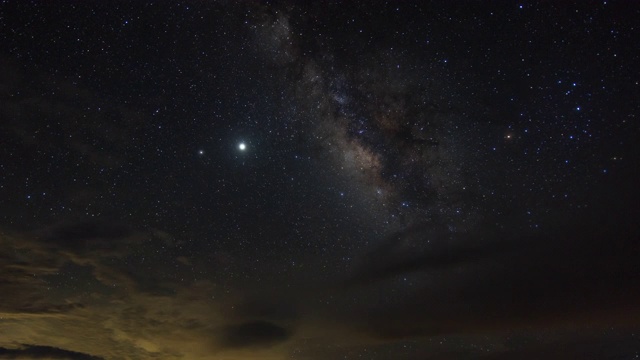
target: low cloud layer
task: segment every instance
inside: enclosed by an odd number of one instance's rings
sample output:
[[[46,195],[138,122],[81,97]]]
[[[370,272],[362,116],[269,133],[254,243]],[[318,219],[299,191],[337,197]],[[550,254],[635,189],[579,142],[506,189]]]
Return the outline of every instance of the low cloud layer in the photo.
[[[268,347],[286,340],[291,336],[290,331],[285,328],[269,322],[263,321],[254,321],[226,327],[222,332],[221,341],[223,347],[236,348],[259,347]]]
[[[43,346],[21,345],[20,347],[14,348],[0,348],[0,359],[48,359],[52,360],[56,359],[63,360],[63,359],[68,360],[74,359],[81,360],[101,360],[103,358],[81,353],[48,346]]]

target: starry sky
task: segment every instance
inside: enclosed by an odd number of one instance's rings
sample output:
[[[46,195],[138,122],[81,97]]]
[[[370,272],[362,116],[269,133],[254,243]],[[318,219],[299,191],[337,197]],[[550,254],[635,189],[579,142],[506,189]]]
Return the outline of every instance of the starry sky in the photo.
[[[640,4],[631,1],[491,2],[473,1],[217,1],[0,1],[0,359],[525,359],[635,359],[640,357],[640,125],[640,24]]]

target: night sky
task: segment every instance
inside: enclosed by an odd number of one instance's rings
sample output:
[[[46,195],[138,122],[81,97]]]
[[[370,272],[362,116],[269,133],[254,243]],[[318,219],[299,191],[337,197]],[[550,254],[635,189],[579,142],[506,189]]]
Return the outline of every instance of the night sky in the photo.
[[[484,1],[284,1],[15,1],[0,1],[0,358],[21,359],[541,359],[638,359],[640,353],[640,3],[629,1],[488,2]]]

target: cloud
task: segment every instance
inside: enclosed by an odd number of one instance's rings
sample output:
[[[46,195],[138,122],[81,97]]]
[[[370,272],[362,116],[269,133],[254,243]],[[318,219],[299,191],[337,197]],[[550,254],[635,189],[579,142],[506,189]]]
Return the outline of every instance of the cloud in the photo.
[[[613,334],[605,335],[599,334],[595,336],[582,334],[579,338],[575,339],[574,335],[569,339],[565,340],[547,341],[529,341],[525,344],[521,344],[516,346],[511,345],[502,351],[498,351],[491,354],[486,354],[477,358],[489,360],[495,360],[518,359],[525,360],[542,359],[553,360],[576,359],[590,360],[617,359],[628,359],[637,356],[637,351],[640,347],[640,341],[632,335],[614,336]]]
[[[351,278],[346,281],[352,285],[380,280],[395,276],[414,272],[436,270],[442,268],[451,267],[502,256],[507,252],[515,251],[515,244],[498,240],[488,241],[476,238],[471,239],[468,234],[454,234],[444,231],[435,231],[439,226],[429,223],[415,225],[394,234],[381,241],[371,250],[362,257]]]
[[[133,253],[140,250],[142,239],[150,246],[172,248],[165,240],[148,231],[138,231],[117,222],[99,221],[81,221],[46,227],[26,233],[10,232],[0,228],[0,293],[11,295],[0,297],[0,347],[4,348],[2,355],[11,358],[33,358],[39,354],[49,354],[49,358],[81,358],[82,354],[99,358],[155,358],[172,359],[184,356],[195,359],[205,359],[217,350],[210,344],[214,333],[214,324],[228,323],[218,308],[226,301],[218,288],[206,280],[184,282],[174,278],[174,272],[161,272],[171,260],[178,264],[173,254],[159,255],[144,262]],[[19,348],[15,344],[31,344]],[[213,297],[221,300],[212,302]]]
[[[291,331],[285,328],[270,322],[264,321],[252,321],[236,325],[232,325],[225,328],[222,332],[220,339],[222,346],[228,348],[270,347],[277,344],[285,341],[291,337]]]
[[[297,319],[296,311],[287,295],[267,299],[259,293],[243,291],[241,286],[233,284],[232,290],[212,280],[191,278],[184,268],[197,267],[210,271],[218,264],[204,266],[201,258],[180,259],[179,245],[168,240],[172,237],[153,229],[141,231],[116,221],[92,220],[61,223],[27,232],[12,232],[0,228],[0,293],[12,295],[0,298],[0,358],[50,358],[55,359],[88,358],[115,358],[210,359],[213,353],[219,359],[235,359],[258,354],[265,359],[283,359],[283,348],[276,346],[292,338],[293,333],[288,327],[275,322],[291,322]],[[145,253],[144,246],[167,249],[166,253]]]
[[[52,359],[97,360],[104,359],[101,357],[94,356],[87,354],[63,349],[55,347],[31,345],[23,345],[17,348],[8,348],[0,347],[0,359]]]
[[[132,237],[137,234],[129,227],[123,224],[116,222],[108,222],[104,220],[85,220],[74,222],[68,222],[60,224],[40,230],[35,234],[42,238],[41,245],[52,249],[71,252],[77,255],[85,255],[91,253],[102,256],[112,256],[124,254],[131,245],[137,241]]]
[[[376,246],[361,258],[344,290],[350,295],[361,296],[366,305],[355,313],[344,316],[375,338],[395,340],[414,337],[466,333],[502,332],[525,328],[547,329],[554,328],[578,329],[584,325],[598,328],[631,327],[640,321],[640,284],[634,275],[640,271],[636,256],[638,249],[631,223],[628,228],[604,226],[615,219],[618,223],[626,222],[613,210],[609,216],[605,212],[562,215],[563,222],[554,228],[538,232],[520,232],[517,228],[503,229],[479,228],[478,233],[447,233],[426,225],[397,233]],[[393,300],[367,304],[359,290],[378,299],[381,293],[394,293]]]
[[[292,300],[284,297],[288,294],[281,294],[277,297],[272,297],[266,296],[262,293],[249,296],[248,295],[246,300],[236,305],[235,315],[241,318],[253,318],[266,319],[276,321],[284,321],[296,319],[299,315],[295,304]],[[287,297],[293,297],[290,293]]]

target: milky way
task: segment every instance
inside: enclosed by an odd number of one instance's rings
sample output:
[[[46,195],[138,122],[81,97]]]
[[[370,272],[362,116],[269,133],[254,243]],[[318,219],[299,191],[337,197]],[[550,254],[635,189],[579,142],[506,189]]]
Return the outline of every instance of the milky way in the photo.
[[[262,15],[250,28],[256,32],[257,46],[261,47],[265,59],[280,67],[283,75],[292,86],[289,90],[299,105],[296,109],[294,122],[300,121],[307,134],[306,140],[328,156],[329,166],[346,185],[350,192],[356,192],[360,202],[373,211],[401,217],[400,224],[410,224],[417,217],[450,217],[461,212],[468,205],[455,201],[465,189],[464,169],[469,167],[467,150],[457,145],[468,140],[462,130],[467,120],[460,110],[451,109],[444,100],[454,101],[441,93],[449,91],[445,88],[436,88],[432,85],[443,73],[443,69],[433,69],[429,76],[406,81],[411,76],[403,69],[414,65],[392,48],[367,52],[350,64],[340,63],[332,53],[321,50],[314,54],[305,54],[298,43],[305,41],[302,35],[292,33],[287,14],[281,12],[271,15]],[[448,219],[452,225],[459,220]]]

